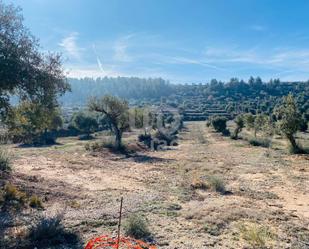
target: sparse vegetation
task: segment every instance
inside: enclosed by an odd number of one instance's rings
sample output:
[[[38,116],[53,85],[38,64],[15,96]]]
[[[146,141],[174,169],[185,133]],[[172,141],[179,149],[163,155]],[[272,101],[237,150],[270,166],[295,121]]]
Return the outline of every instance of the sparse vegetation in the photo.
[[[133,214],[135,215],[131,215],[127,220],[124,227],[126,236],[127,235],[137,239],[147,239],[151,234],[149,230],[148,225],[144,218],[141,216],[137,214]]]
[[[19,190],[16,186],[10,183],[7,183],[4,187],[4,188],[2,192],[2,197],[3,201],[2,202],[2,206],[9,208],[12,207],[19,209],[25,205],[27,200],[27,196],[24,192]]]
[[[0,171],[5,172],[7,172],[11,170],[11,163],[9,155],[7,151],[2,149],[0,149]]]
[[[29,201],[29,205],[30,207],[35,208],[42,209],[43,207],[43,203],[41,199],[36,195],[34,195],[30,197]]]
[[[54,217],[44,217],[31,227],[27,238],[31,241],[32,246],[40,248],[44,248],[49,246],[64,245],[77,245],[80,241],[79,236],[65,229],[62,223],[62,215],[58,215]]]
[[[249,245],[256,249],[259,249],[266,248],[267,243],[273,236],[272,234],[267,227],[255,224],[251,224],[247,225],[243,225],[240,229],[243,239],[246,240]]]
[[[221,193],[222,194],[226,193],[225,183],[221,177],[217,176],[209,176],[207,180],[207,184],[208,183],[210,188],[217,192]]]

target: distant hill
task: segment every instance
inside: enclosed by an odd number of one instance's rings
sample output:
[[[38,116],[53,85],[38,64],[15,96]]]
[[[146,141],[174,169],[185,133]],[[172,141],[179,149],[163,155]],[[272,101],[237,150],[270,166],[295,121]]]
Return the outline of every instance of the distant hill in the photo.
[[[116,96],[130,100],[157,100],[164,96],[168,96],[173,93],[174,89],[170,83],[160,78],[151,79],[153,78],[146,79],[131,77],[124,77],[110,78],[106,77],[104,78],[99,78],[95,79],[89,78],[78,79],[70,78],[68,80],[71,86],[72,91],[66,94],[61,98],[61,102],[66,106],[85,105],[91,96],[101,96],[107,94],[116,95]]]
[[[108,77],[95,79],[90,78],[78,79],[72,78],[68,79],[73,91],[60,98],[64,106],[83,106],[87,103],[87,99],[92,96],[100,96],[106,94],[115,95],[130,100],[129,102],[137,105],[150,104],[159,104],[162,100],[169,106],[181,108],[188,120],[202,120],[211,115],[223,115],[228,116],[243,112],[259,113],[258,112],[270,113],[281,98],[291,92],[295,97],[301,112],[309,114],[309,82],[282,82],[278,79],[267,82],[263,82],[259,77],[255,78],[251,77],[247,82],[233,78],[228,82],[224,83],[215,79],[206,84],[171,84],[167,81],[160,78],[152,79],[145,79],[130,77],[125,77],[109,78]]]

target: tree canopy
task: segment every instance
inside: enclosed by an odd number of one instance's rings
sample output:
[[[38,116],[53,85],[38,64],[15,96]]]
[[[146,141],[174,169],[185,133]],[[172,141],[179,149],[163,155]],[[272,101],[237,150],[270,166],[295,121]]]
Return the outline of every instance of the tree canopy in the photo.
[[[59,54],[45,53],[41,52],[38,41],[23,24],[23,17],[21,13],[21,9],[12,5],[7,5],[0,1],[0,108],[2,112],[6,112],[10,105],[10,96],[17,95],[23,100],[27,99],[33,101],[38,102],[53,109],[57,104],[57,96],[64,94],[69,88],[69,87],[62,69],[61,62],[61,58]]]

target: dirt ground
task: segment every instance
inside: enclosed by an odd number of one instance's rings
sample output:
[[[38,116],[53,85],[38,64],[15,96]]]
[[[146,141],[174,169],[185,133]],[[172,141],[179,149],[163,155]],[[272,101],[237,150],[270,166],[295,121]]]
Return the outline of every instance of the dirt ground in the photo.
[[[186,130],[180,133],[179,145],[163,151],[153,151],[139,152],[139,156],[129,157],[121,155],[114,155],[108,152],[96,153],[87,152],[84,148],[86,142],[71,138],[59,139],[59,145],[42,148],[11,148],[11,153],[14,157],[14,182],[41,197],[44,201],[44,210],[36,212],[26,211],[31,213],[30,217],[63,213],[66,227],[82,234],[84,242],[96,235],[114,234],[117,228],[117,220],[120,196],[124,196],[124,220],[133,213],[138,213],[146,218],[158,248],[171,249],[234,248],[254,248],[254,236],[249,236],[251,230],[260,229],[268,232],[263,235],[265,239],[265,248],[309,248],[309,156],[299,155],[288,155],[281,150],[277,150],[250,146],[246,141],[230,139],[213,132],[202,122],[186,123]],[[217,176],[224,181],[227,192],[222,194],[207,188],[193,189],[194,183],[206,181],[210,176]]]

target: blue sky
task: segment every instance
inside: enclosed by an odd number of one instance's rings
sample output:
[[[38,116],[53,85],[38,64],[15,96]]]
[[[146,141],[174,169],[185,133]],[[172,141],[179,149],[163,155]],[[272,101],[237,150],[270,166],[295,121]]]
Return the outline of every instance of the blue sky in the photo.
[[[251,75],[260,76],[264,79],[279,78],[286,80],[309,80],[309,1],[304,0],[185,0],[59,0],[6,0],[22,7],[25,23],[35,36],[39,38],[43,50],[63,52],[64,66],[69,76],[79,77],[118,76],[162,77],[176,83],[206,82],[213,78],[225,80],[235,77],[246,79]]]

